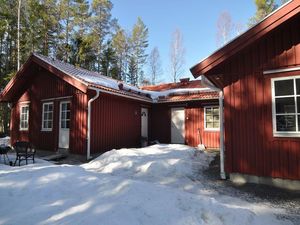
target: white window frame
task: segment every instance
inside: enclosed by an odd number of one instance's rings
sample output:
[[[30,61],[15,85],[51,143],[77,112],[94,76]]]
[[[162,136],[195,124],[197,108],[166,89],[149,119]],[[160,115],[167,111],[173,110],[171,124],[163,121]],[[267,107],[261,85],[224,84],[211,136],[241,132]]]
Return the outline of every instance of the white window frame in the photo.
[[[29,129],[29,116],[30,112],[29,112],[30,110],[29,103],[21,103],[20,108],[20,115],[19,130],[22,131],[28,131]],[[25,120],[27,123],[27,127],[22,127],[22,114],[23,116],[22,109],[27,107],[28,108],[27,115],[27,120]]]
[[[273,136],[276,137],[300,137],[300,131],[298,131],[299,124],[298,123],[298,115],[300,115],[300,112],[297,112],[297,97],[300,97],[300,95],[297,95],[296,88],[296,79],[300,79],[300,75],[296,76],[292,76],[275,78],[271,78],[272,106],[272,116]],[[295,113],[289,113],[291,114],[295,114],[296,118],[296,131],[277,131],[276,128],[276,111],[275,98],[279,98],[277,97],[294,97],[295,105]],[[278,96],[275,97],[275,81],[280,81],[282,80],[293,80],[294,84],[294,95]]]
[[[207,131],[220,131],[220,107],[216,105],[212,105],[210,106],[204,106],[204,130]],[[207,109],[210,108],[219,108],[219,128],[207,128],[206,125],[206,109]]]
[[[46,102],[42,104],[42,127],[41,131],[52,131],[53,129],[53,125],[54,109],[54,103],[52,102]],[[44,125],[45,120],[44,115],[45,114],[44,107],[46,105],[52,105],[52,120],[47,119],[47,121],[51,121],[51,128],[45,128]],[[49,110],[48,113],[50,112]]]

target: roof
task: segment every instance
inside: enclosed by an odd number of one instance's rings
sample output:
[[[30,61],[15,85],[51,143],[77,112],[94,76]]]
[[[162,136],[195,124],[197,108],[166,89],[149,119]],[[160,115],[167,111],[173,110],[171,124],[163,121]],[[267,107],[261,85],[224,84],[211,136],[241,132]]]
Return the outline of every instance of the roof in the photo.
[[[193,93],[185,95],[173,95],[167,96],[163,98],[159,98],[158,103],[173,102],[177,102],[192,101],[202,99],[200,100],[205,100],[218,99],[219,97],[219,96],[218,92],[214,91],[215,92],[203,92]]]
[[[141,87],[142,90],[157,91],[163,91],[180,88],[206,88],[207,86],[200,80],[196,80],[192,81],[184,82],[170,83],[166,83],[157,85],[145,86]]]
[[[171,84],[165,84],[156,86],[145,87],[140,89],[136,87],[102,75],[96,72],[89,71],[85,69],[48,57],[35,53],[33,53],[22,67],[7,85],[1,93],[0,97],[0,101],[10,101],[14,95],[14,94],[20,87],[25,88],[25,80],[33,73],[26,73],[27,68],[31,66],[33,63],[39,65],[78,89],[85,93],[90,89],[96,88],[108,93],[126,97],[134,98],[138,100],[152,102],[157,102],[162,97],[166,97],[170,95],[188,95],[197,92],[212,92],[212,89],[204,86],[200,81],[195,81]]]
[[[200,75],[204,75],[209,71],[243,49],[256,41],[266,34],[273,30],[280,25],[291,18],[300,13],[300,0],[293,0],[288,2],[269,15],[264,19],[260,22],[239,36],[234,39],[230,42],[207,57],[191,68],[190,70],[194,77],[199,77]]]

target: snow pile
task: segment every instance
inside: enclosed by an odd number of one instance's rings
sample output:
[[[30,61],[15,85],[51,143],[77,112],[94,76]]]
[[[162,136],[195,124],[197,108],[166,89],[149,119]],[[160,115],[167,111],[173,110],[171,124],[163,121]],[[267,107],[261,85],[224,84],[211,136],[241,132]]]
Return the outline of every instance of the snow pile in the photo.
[[[198,151],[191,147],[183,145],[169,144],[159,144],[143,148],[138,148],[114,150],[105,153],[89,163],[82,166],[85,169],[96,172],[131,178],[164,184],[188,178],[198,175],[198,171],[206,169],[213,158],[214,155]]]
[[[7,146],[10,145],[10,138],[8,135],[7,137],[1,138],[0,139],[0,146],[3,145]]]
[[[0,224],[20,224],[24,225],[39,224],[97,224],[114,225],[118,224],[127,225],[180,225],[219,224],[237,225],[244,224],[292,224],[287,221],[277,219],[274,213],[282,212],[282,210],[255,205],[230,197],[217,196],[213,197],[201,194],[194,194],[166,185],[158,184],[166,176],[182,182],[189,176],[193,176],[196,171],[205,169],[212,158],[211,154],[201,153],[189,147],[180,145],[157,145],[140,149],[132,149],[112,150],[93,161],[83,166],[55,165],[42,161],[38,163],[20,167],[11,167],[0,164]]]

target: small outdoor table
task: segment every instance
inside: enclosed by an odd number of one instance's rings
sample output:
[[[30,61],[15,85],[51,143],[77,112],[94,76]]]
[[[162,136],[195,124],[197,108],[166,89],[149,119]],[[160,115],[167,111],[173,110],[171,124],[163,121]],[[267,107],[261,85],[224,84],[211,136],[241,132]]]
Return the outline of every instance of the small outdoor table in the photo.
[[[4,164],[7,164],[8,163],[9,165],[10,161],[8,157],[8,154],[7,153],[12,149],[8,146],[6,145],[0,145],[0,161],[3,156],[3,160]],[[7,159],[7,163],[6,162]]]

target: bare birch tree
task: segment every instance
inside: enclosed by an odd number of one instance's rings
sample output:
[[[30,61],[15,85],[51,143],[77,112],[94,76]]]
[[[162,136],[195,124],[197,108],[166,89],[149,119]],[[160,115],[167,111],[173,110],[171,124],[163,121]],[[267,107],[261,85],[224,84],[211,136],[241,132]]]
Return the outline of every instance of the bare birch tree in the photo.
[[[181,31],[178,29],[177,28],[173,34],[170,50],[170,66],[172,78],[175,83],[181,75],[182,76],[183,71],[184,67],[185,59],[184,60],[185,54],[185,50],[183,46],[183,37]]]
[[[217,21],[217,32],[216,36],[217,46],[222,46],[226,44],[231,38],[232,37],[232,33],[234,26],[232,21],[231,16],[227,11],[225,11],[221,13]]]
[[[161,61],[159,51],[157,47],[156,47],[154,48],[153,48],[149,56],[149,61],[150,79],[152,85],[155,85],[157,81],[157,79],[162,73]]]

